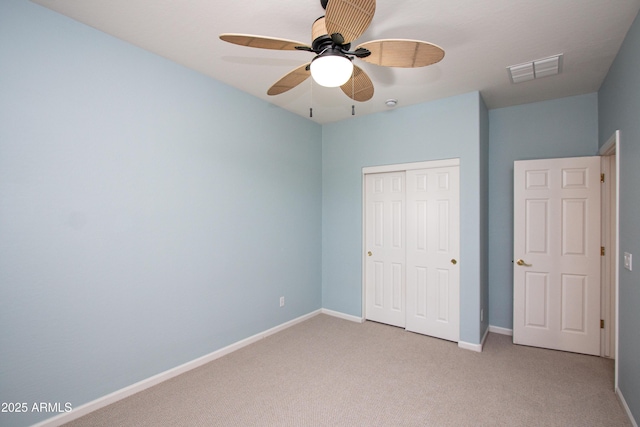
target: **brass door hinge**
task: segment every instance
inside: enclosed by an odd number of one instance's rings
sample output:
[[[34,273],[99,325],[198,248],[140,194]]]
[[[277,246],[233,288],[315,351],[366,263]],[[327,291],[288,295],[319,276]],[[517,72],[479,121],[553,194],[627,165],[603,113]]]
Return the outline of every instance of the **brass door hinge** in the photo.
[[[601,183],[604,183],[605,181],[605,175],[603,172],[601,175]]]
[[[605,322],[602,318],[600,321],[600,328],[603,329],[604,329]]]
[[[601,246],[601,256],[605,256],[605,247],[603,246]]]

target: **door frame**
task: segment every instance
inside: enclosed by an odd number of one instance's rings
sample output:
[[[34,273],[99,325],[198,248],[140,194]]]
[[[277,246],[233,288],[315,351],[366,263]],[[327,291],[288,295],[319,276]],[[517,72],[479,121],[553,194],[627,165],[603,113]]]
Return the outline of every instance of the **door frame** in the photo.
[[[365,255],[366,244],[366,175],[371,174],[390,172],[397,172],[418,169],[427,169],[443,167],[460,166],[460,158],[452,158],[450,159],[423,161],[417,162],[363,167],[361,175],[361,193],[362,201],[361,205],[362,211],[362,224],[361,259],[361,296],[362,300],[361,317],[362,322],[366,321],[366,253]]]
[[[611,178],[615,184],[615,215],[608,215],[609,224],[604,224],[603,227],[609,231],[613,231],[613,236],[609,235],[609,241],[613,242],[609,265],[613,267],[614,281],[613,285],[615,294],[615,306],[613,315],[615,328],[614,335],[614,391],[618,391],[619,377],[619,365],[618,361],[619,347],[619,269],[620,265],[619,252],[619,211],[620,199],[619,195],[620,181],[620,131],[616,130],[613,134],[600,149],[598,153],[602,157],[611,156],[615,156],[615,174],[610,174]],[[603,208],[610,212],[611,205]],[[612,200],[608,196],[606,200]],[[603,205],[605,202],[605,198],[603,198]]]

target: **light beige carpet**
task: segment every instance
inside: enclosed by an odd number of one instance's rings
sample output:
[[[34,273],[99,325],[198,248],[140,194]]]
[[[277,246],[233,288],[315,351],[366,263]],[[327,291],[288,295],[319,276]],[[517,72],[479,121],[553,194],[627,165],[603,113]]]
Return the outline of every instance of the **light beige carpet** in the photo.
[[[595,357],[513,345],[510,337],[490,333],[482,353],[476,353],[458,348],[457,344],[407,332],[401,329],[372,322],[359,324],[324,315],[320,315],[231,354],[76,420],[68,426],[400,426],[631,426],[613,391],[613,361]]]

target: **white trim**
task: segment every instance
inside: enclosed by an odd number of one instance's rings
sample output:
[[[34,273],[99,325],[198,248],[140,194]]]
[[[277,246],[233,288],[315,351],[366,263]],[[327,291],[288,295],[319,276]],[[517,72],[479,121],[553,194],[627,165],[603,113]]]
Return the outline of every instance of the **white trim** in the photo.
[[[489,329],[488,327],[489,332],[504,335],[513,336],[513,330],[511,329],[496,326],[490,325],[489,324]]]
[[[443,167],[460,166],[460,158],[452,158],[450,159],[446,159],[399,164],[362,167],[362,175],[368,174],[403,171],[409,170],[420,169],[438,168]]]
[[[486,340],[490,331],[489,332],[489,328],[487,328],[484,333],[482,338],[481,343],[482,348],[483,348]]]
[[[638,425],[625,399],[620,390],[616,388],[616,395],[618,398],[630,421],[633,426],[634,427],[638,427]]]
[[[616,161],[616,216],[615,220],[616,224],[616,229],[614,239],[616,251],[615,264],[615,290],[616,296],[615,307],[615,321],[616,325],[615,336],[615,358],[614,367],[615,388],[618,389],[619,366],[618,362],[620,343],[620,256],[620,154],[620,131],[616,130],[614,134],[611,138],[615,139]]]
[[[611,261],[613,256],[613,244],[609,241],[612,239],[611,226],[611,190],[612,180],[610,166],[610,158],[607,156],[601,156],[601,167],[600,172],[605,178],[601,186],[601,247],[605,248],[606,255],[601,256],[601,298],[600,319],[604,321],[604,328],[601,324],[601,335],[600,356],[603,357],[613,358],[611,344],[612,322],[610,317],[612,313],[611,306],[611,299],[613,286],[612,269]]]
[[[458,343],[458,347],[463,349],[470,350],[476,352],[482,352],[487,337],[489,333],[489,328],[487,328],[484,333],[480,344],[468,343],[469,342],[459,341]]]
[[[324,314],[342,319],[358,323],[364,323],[365,319],[364,318],[351,315],[323,308],[320,313]]]
[[[203,356],[128,386],[75,408],[70,412],[58,415],[33,425],[33,427],[56,427],[74,420],[106,406],[149,388],[184,373],[217,359],[267,337],[320,314],[323,311],[319,309],[312,312],[264,331]]]
[[[614,390],[618,391],[619,381],[619,288],[619,271],[620,267],[619,250],[619,239],[620,231],[619,227],[620,219],[620,189],[621,185],[620,178],[620,160],[621,156],[620,137],[620,130],[616,130],[603,146],[600,148],[599,153],[601,156],[616,155],[616,190],[615,199],[616,209],[614,245],[615,257],[615,278],[614,282],[615,292],[615,346],[614,355],[615,359],[614,366]]]
[[[605,156],[615,154],[617,151],[617,145],[619,138],[620,131],[616,130],[612,136],[607,140],[599,150],[598,155]]]
[[[482,352],[483,346],[483,344],[477,344],[460,341],[458,342],[458,347],[462,349],[468,350],[476,352]]]
[[[366,175],[363,167],[361,190],[362,200],[361,204],[362,208],[362,215],[361,222],[362,226],[361,235],[361,311],[363,319],[366,319],[366,256],[365,252],[366,244]]]

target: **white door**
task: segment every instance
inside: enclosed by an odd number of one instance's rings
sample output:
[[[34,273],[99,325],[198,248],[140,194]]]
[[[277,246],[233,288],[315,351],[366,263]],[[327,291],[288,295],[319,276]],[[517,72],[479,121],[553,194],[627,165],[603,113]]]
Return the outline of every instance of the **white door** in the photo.
[[[459,337],[459,166],[407,171],[406,179],[407,185],[407,231],[407,315],[406,326],[407,330],[457,342]]]
[[[366,315],[367,319],[401,327],[405,327],[405,171],[366,175],[365,186],[366,206],[365,229],[368,254],[365,259]]]
[[[514,301],[513,342],[519,344],[596,355],[600,355],[600,157],[595,157],[519,161],[514,163]]]

